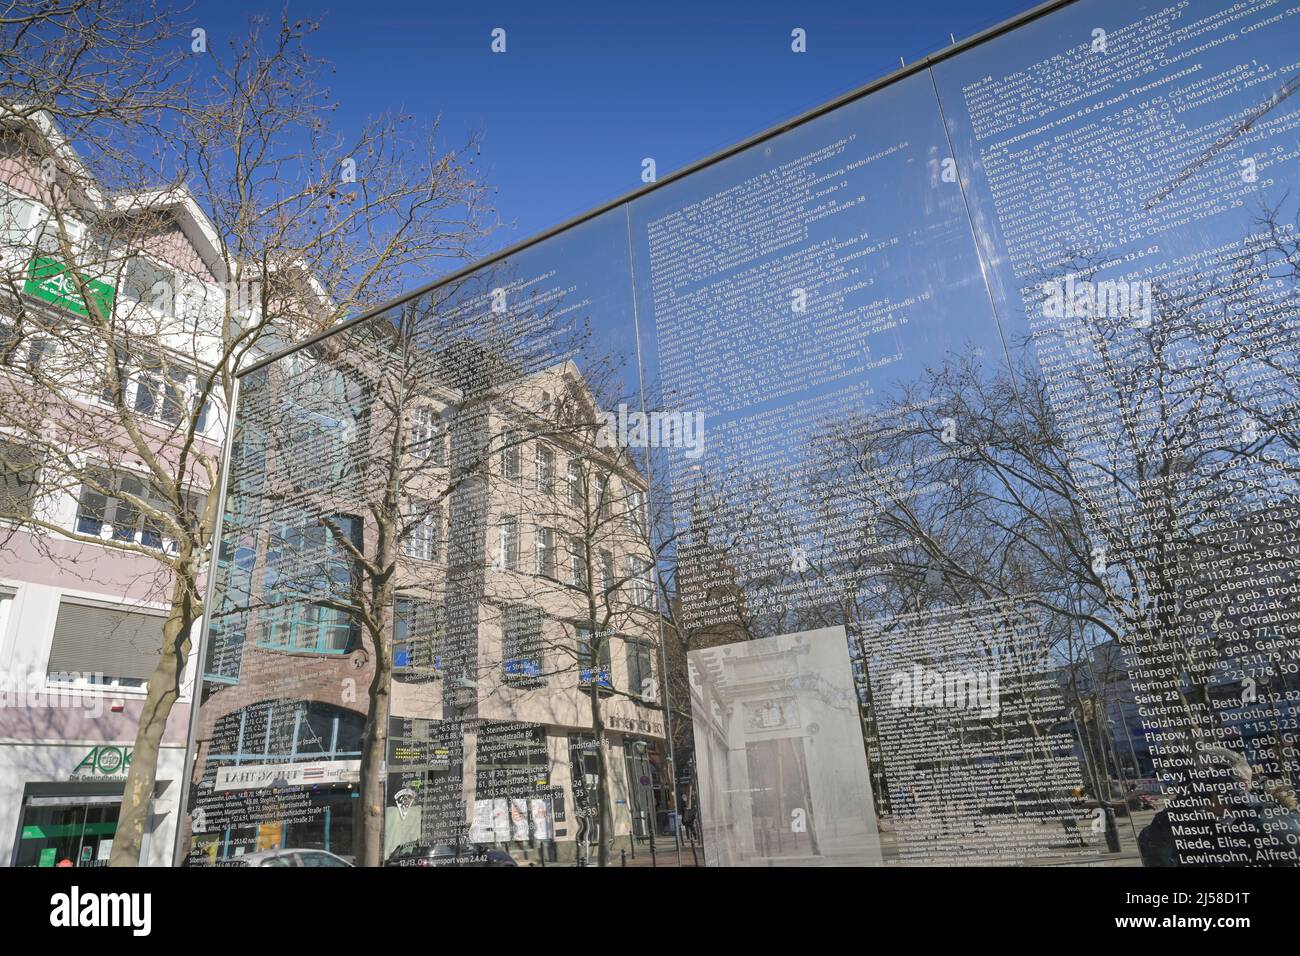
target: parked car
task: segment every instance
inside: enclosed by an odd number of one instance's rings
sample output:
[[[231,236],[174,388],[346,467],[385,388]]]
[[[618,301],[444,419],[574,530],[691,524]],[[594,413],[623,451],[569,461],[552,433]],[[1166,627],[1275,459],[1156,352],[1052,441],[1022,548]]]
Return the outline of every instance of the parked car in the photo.
[[[352,867],[350,862],[330,852],[317,849],[302,849],[285,848],[246,854],[229,860],[227,865],[238,866],[279,867]]]
[[[435,866],[498,867],[511,867],[519,865],[505,850],[482,844],[451,845],[420,842],[400,844],[385,861],[385,866],[426,867]]]

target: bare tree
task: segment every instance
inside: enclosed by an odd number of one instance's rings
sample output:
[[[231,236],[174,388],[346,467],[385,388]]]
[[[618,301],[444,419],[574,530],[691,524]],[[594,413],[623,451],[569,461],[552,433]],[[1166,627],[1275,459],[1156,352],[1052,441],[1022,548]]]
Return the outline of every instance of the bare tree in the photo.
[[[164,727],[181,690],[194,625],[204,614],[202,583],[216,517],[220,433],[233,398],[235,374],[244,363],[391,297],[413,274],[462,257],[480,230],[482,188],[473,171],[473,152],[439,149],[434,129],[419,131],[408,117],[382,116],[351,136],[335,130],[318,63],[306,49],[314,23],[284,19],[271,25],[258,21],[223,57],[211,52],[205,81],[175,91],[149,162],[136,162],[131,193],[104,198],[97,173],[64,150],[47,150],[58,166],[55,177],[27,177],[35,186],[25,199],[41,224],[17,230],[31,245],[6,272],[6,352],[10,369],[0,426],[40,459],[39,498],[81,501],[73,526],[36,507],[11,516],[58,558],[58,540],[93,544],[150,559],[158,595],[169,606],[157,668],[150,679],[113,849],[112,865],[133,865],[138,857]],[[170,178],[149,184],[152,159]]]
[[[100,159],[126,157],[136,137],[127,134],[158,127],[175,97],[170,87],[184,79],[186,62],[196,39],[182,23],[176,7],[139,0],[9,0],[0,11],[0,119],[32,122],[42,115],[52,117],[64,134]]]

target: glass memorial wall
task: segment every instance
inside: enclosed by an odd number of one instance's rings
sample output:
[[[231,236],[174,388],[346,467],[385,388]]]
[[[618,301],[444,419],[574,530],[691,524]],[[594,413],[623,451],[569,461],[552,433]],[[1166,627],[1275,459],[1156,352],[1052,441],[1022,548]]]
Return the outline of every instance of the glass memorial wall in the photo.
[[[1296,489],[1300,270],[1300,20],[1281,4],[1081,0],[1040,14],[262,365],[241,378],[179,859],[192,865],[240,864],[269,849],[323,849],[365,865],[617,865],[626,855],[671,853],[712,865],[978,864],[1295,865],[1300,858],[1300,502]]]

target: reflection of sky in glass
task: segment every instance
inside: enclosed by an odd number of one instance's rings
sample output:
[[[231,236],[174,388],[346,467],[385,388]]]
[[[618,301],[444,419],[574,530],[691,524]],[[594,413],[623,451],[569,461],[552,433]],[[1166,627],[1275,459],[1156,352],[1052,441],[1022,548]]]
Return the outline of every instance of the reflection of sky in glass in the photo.
[[[1238,471],[1250,497],[1264,499],[1295,485],[1265,458],[1294,459],[1294,451],[1263,434],[1254,417],[1267,416],[1296,399],[1294,377],[1273,366],[1273,356],[1295,352],[1296,283],[1274,271],[1232,273],[1238,267],[1260,270],[1265,259],[1257,246],[1242,250],[1248,237],[1265,235],[1264,211],[1275,209],[1284,234],[1297,215],[1300,96],[1295,23],[1275,5],[1170,4],[1108,0],[1063,9],[934,67],[998,311],[1012,343],[1035,340],[1026,355],[1052,381],[1056,414],[1080,424],[1073,454],[1107,472],[1131,470],[1134,455],[1121,445],[1120,411],[1158,408],[1188,432],[1190,451],[1168,450],[1167,458],[1260,444]],[[1085,294],[1107,280],[1152,303],[1150,308],[1110,309],[1099,317],[1044,312],[1044,290],[1067,288],[1067,276],[1083,280]],[[1221,379],[1226,387],[1252,396],[1249,411],[1211,391],[1207,383]],[[1127,381],[1097,374],[1117,355],[1135,371]],[[1087,374],[1091,408],[1065,388]],[[1002,95],[1005,80],[1022,83],[1015,98]],[[1148,333],[1154,317],[1160,335]]]
[[[958,186],[951,172],[946,136],[929,76],[919,73],[633,202],[632,215],[638,302],[652,405],[706,413],[704,457],[696,462],[678,453],[663,453],[676,486],[682,473],[698,467],[703,475],[735,477],[751,461],[778,460],[795,469],[812,434],[901,398],[900,386],[918,383],[928,369],[952,353],[971,351],[983,362],[1001,363],[1001,348]],[[678,224],[673,213],[694,207],[691,259],[742,259],[733,265],[671,281],[653,255],[651,235]],[[716,210],[753,225],[749,235],[731,236],[707,222],[715,196],[727,197]],[[692,324],[705,326],[696,352],[685,354],[673,338],[693,337]],[[745,207],[755,194],[767,193],[764,209],[752,215]],[[700,375],[691,362],[719,368],[719,375]],[[759,290],[736,299],[735,288]],[[707,248],[714,236],[728,246]],[[766,242],[776,248],[754,255]]]
[[[1246,236],[1257,211],[1256,194],[1278,200],[1296,178],[1294,151],[1300,140],[1281,120],[1300,109],[1300,97],[1285,98],[1300,73],[1294,25],[1273,24],[1225,42],[1229,35],[1271,18],[1279,10],[1266,3],[1214,26],[1209,19],[1224,12],[1221,4],[1203,1],[1183,4],[1104,0],[1065,8],[937,65],[933,70],[962,170],[981,246],[1000,305],[1016,334],[1026,333],[1018,289],[1033,282],[1036,270],[1056,274],[1051,261],[1085,249],[1094,256],[1140,254],[1139,265],[1172,260]],[[1037,267],[1017,276],[981,152],[1001,141],[1017,153],[1021,177],[1059,176],[1066,200],[1043,212],[1051,227]],[[967,95],[978,105],[982,81],[1026,71],[1055,54],[1065,58],[1056,68],[1061,82],[1043,87],[1016,122],[977,125],[963,105]],[[1224,192],[1232,208],[1186,223],[1135,232],[1127,228],[1139,210],[1170,210],[1192,197]],[[1242,175],[1242,159],[1256,157],[1258,181],[1249,183]],[[1123,76],[1095,61],[1122,58],[1133,64]],[[1096,30],[1105,30],[1106,51],[1094,50]],[[1282,146],[1290,160],[1277,164],[1274,146]],[[1135,267],[1121,262],[1118,273]]]
[[[416,317],[415,346],[437,350],[460,335],[501,334],[503,309],[518,335],[508,344],[516,366],[532,371],[571,357],[585,374],[602,377],[602,404],[644,405],[705,416],[702,459],[677,448],[656,453],[675,485],[696,469],[727,481],[740,480],[751,463],[776,460],[794,468],[816,431],[896,401],[955,353],[972,353],[991,376],[1004,366],[1002,330],[1013,345],[1030,330],[1026,296],[1061,256],[1129,255],[1097,276],[1119,275],[1237,240],[1251,229],[1253,193],[1276,198],[1291,184],[1272,147],[1295,148],[1296,134],[1276,125],[1300,103],[1288,100],[1288,31],[1277,26],[1251,31],[1233,43],[1210,42],[1263,16],[1260,12],[1180,39],[1177,32],[1214,11],[1213,3],[1169,7],[1147,2],[1069,6],[548,238],[388,312],[381,322]],[[1230,209],[1151,234],[1132,227],[1134,210],[1183,202],[1185,195],[1215,191],[1214,177],[1234,177],[1245,155],[1262,156],[1258,186],[1227,190]],[[1139,148],[1179,158],[1157,170],[1116,166],[1108,150],[1086,148],[1087,136],[1133,133]],[[1036,247],[1025,238],[1025,216],[1007,218],[1005,204],[1034,191],[1033,175],[1053,178],[1041,188],[1062,197],[1059,207],[1040,209]],[[1091,60],[1100,54],[1137,63],[1121,82]],[[1064,335],[1069,356],[1093,359],[1088,334]],[[1205,96],[1200,84],[1210,78],[1232,85],[1227,95]],[[993,178],[1009,154],[1023,174],[1017,179]],[[1199,129],[1215,132],[1202,149],[1186,134]],[[310,417],[312,401],[299,401],[302,416]],[[1106,51],[1092,49],[1102,29]],[[991,314],[987,277],[999,319]]]

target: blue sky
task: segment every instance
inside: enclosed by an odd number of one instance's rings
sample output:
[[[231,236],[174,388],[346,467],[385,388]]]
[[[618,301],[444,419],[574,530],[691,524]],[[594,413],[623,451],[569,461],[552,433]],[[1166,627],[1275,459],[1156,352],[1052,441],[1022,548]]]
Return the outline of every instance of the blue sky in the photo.
[[[661,176],[891,71],[903,55],[909,62],[962,38],[1036,5],[1036,0],[878,0],[874,2],[801,2],[766,0],[718,5],[670,0],[638,5],[613,2],[536,3],[338,2],[289,2],[290,15],[323,19],[310,49],[335,65],[331,85],[345,130],[386,109],[404,109],[426,120],[441,112],[448,141],[457,142],[472,128],[483,134],[483,158],[503,226],[489,238],[483,251],[510,245],[639,186],[642,157],[654,157]],[[242,32],[248,15],[277,13],[279,6],[232,0],[198,0],[189,16],[208,31],[210,44],[230,32]],[[808,53],[790,52],[790,33],[797,26],[807,30]],[[506,29],[507,53],[490,53],[492,28]]]

